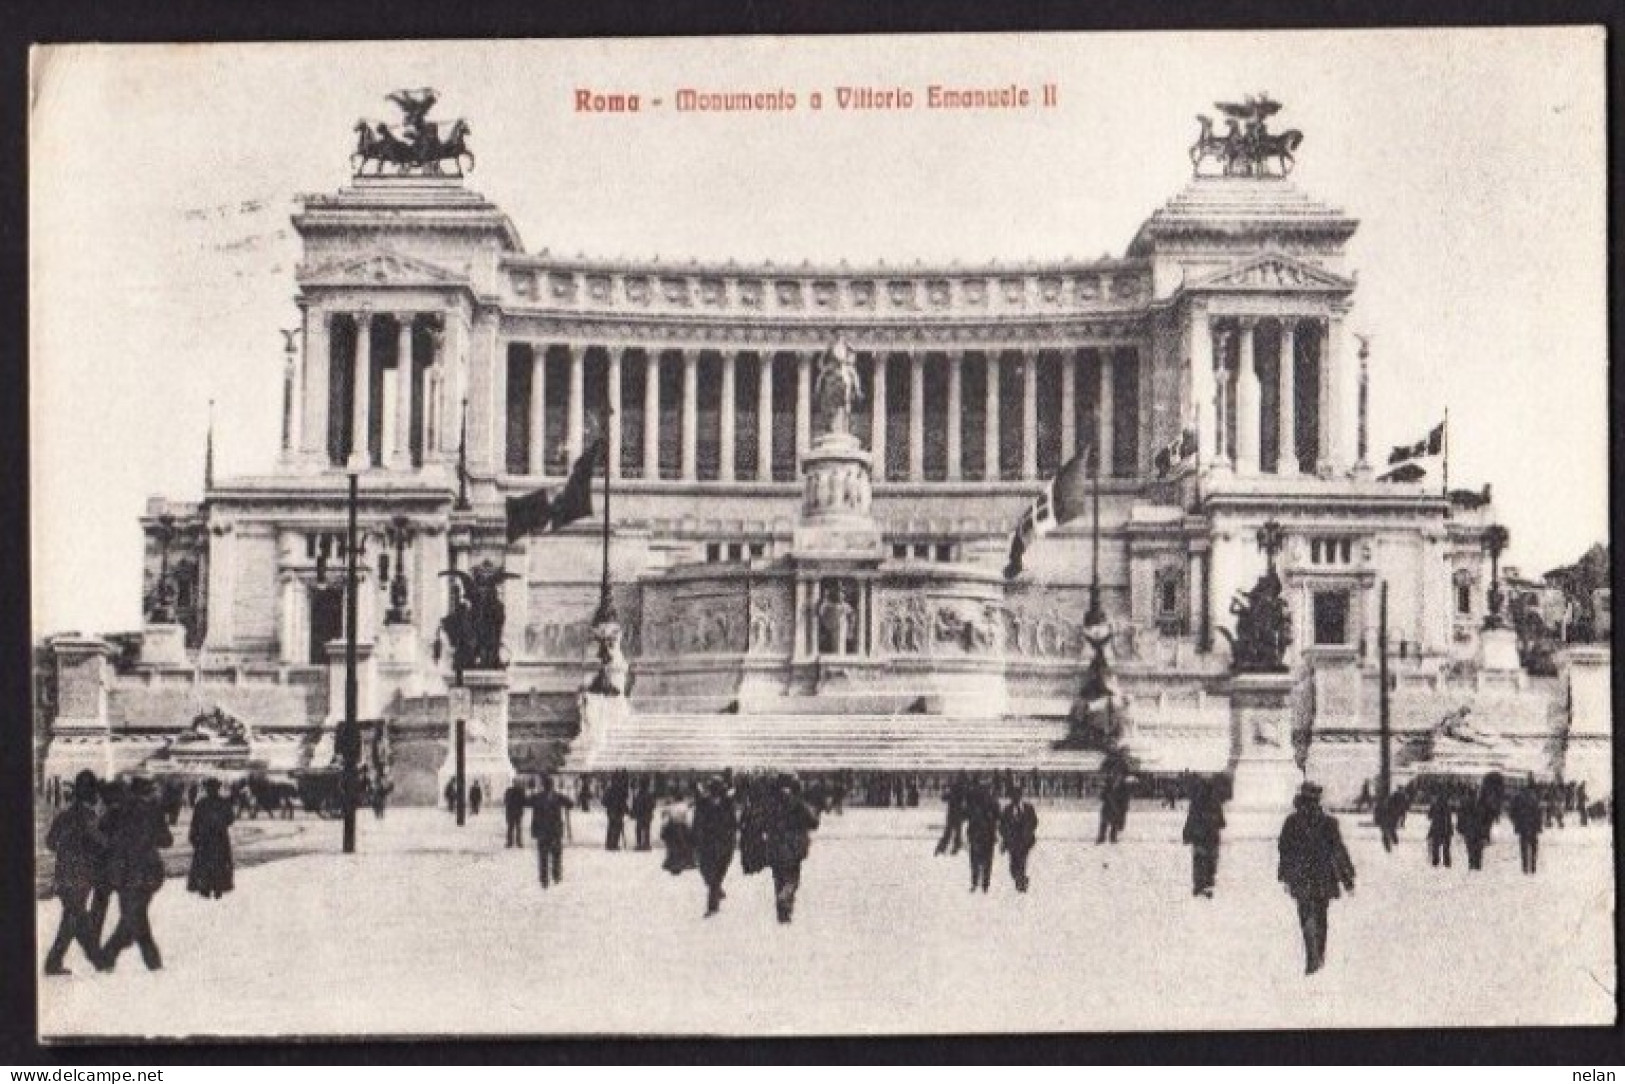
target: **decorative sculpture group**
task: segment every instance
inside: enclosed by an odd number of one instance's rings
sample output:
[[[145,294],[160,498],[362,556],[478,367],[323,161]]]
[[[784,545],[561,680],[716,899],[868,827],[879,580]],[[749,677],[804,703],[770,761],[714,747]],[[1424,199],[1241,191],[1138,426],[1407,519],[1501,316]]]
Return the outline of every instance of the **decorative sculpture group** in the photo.
[[[1285,659],[1292,640],[1292,620],[1274,560],[1283,543],[1284,533],[1279,524],[1272,520],[1264,524],[1258,531],[1258,544],[1267,554],[1268,568],[1252,589],[1239,593],[1232,601],[1230,611],[1236,618],[1235,634],[1220,630],[1231,641],[1233,673],[1285,673],[1288,669]]]
[[[519,577],[487,560],[470,571],[450,570],[440,573],[455,580],[451,609],[441,623],[441,637],[451,650],[452,667],[460,683],[462,674],[469,670],[500,670],[507,666],[501,652],[505,610],[500,593],[502,582]],[[439,658],[440,642],[437,638],[435,658]]]
[[[1224,176],[1287,176],[1295,163],[1294,153],[1301,144],[1304,135],[1294,128],[1277,134],[1268,131],[1267,120],[1281,109],[1281,103],[1272,100],[1267,93],[1248,96],[1243,103],[1216,102],[1215,107],[1227,117],[1225,134],[1215,134],[1213,119],[1199,114],[1200,134],[1189,150],[1193,169],[1199,175],[1204,161],[1212,160],[1218,163]]]
[[[404,119],[397,132],[384,123],[358,120],[354,128],[357,135],[357,147],[350,159],[355,176],[365,175],[370,164],[374,176],[390,172],[399,175],[444,175],[448,161],[458,177],[472,169],[475,159],[466,142],[472,131],[464,119],[455,120],[444,137],[440,136],[439,124],[425,118],[438,100],[438,93],[432,88],[395,91],[386,97],[403,111]]]

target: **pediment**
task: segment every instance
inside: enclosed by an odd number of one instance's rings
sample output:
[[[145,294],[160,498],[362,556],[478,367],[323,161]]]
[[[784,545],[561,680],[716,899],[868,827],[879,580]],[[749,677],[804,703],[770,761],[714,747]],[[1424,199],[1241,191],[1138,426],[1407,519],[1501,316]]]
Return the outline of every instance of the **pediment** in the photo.
[[[345,285],[434,286],[457,285],[467,281],[465,276],[444,267],[422,259],[396,252],[380,250],[301,269],[299,276],[301,282]]]
[[[1264,291],[1349,292],[1356,286],[1353,280],[1334,274],[1305,261],[1282,253],[1271,252],[1252,257],[1188,286],[1191,290],[1250,291]]]

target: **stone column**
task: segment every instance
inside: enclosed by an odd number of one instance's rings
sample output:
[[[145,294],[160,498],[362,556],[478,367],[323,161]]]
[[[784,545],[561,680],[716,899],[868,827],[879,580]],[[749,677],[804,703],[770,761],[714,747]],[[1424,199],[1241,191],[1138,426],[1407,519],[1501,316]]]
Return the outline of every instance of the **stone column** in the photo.
[[[774,352],[770,350],[758,351],[757,454],[757,476],[760,481],[772,482],[773,435],[773,368]]]
[[[609,417],[607,421],[606,447],[607,477],[618,480],[621,474],[622,424],[622,362],[625,348],[619,346],[607,347],[607,362],[606,383]]]
[[[301,440],[300,448],[314,461],[325,464],[327,457],[328,421],[331,369],[330,313],[319,307],[304,307],[303,360],[304,374]]]
[[[1344,464],[1344,453],[1341,430],[1341,376],[1338,343],[1341,336],[1342,322],[1340,314],[1333,314],[1326,319],[1320,358],[1319,470],[1322,475],[1329,475],[1340,470]]]
[[[1194,307],[1186,324],[1189,348],[1190,384],[1198,447],[1198,468],[1208,468],[1218,460],[1218,430],[1216,406],[1217,384],[1214,368],[1213,337],[1212,330],[1205,308]]]
[[[874,456],[875,469],[873,475],[874,481],[883,482],[887,480],[887,468],[886,459],[888,418],[887,413],[887,374],[889,351],[878,350],[872,353],[872,369],[871,390],[872,402],[871,415],[872,421],[870,449]]]
[[[370,427],[371,359],[371,331],[372,317],[370,311],[364,310],[357,315],[357,335],[353,374],[353,391],[354,411],[352,425],[352,445],[349,467],[353,470],[371,467],[368,433]]]
[[[1115,412],[1113,371],[1114,361],[1112,351],[1100,348],[1097,352],[1098,461],[1097,466],[1101,477],[1110,477],[1116,472],[1113,452],[1115,440]]]
[[[1035,479],[1037,475],[1037,374],[1039,358],[1038,352],[1022,351],[1021,356],[1023,379],[1023,430],[1022,475],[1023,479]]]
[[[1281,320],[1280,342],[1278,359],[1278,449],[1277,474],[1290,476],[1299,473],[1296,433],[1295,396],[1295,344],[1296,320]]]
[[[569,360],[568,426],[567,431],[568,458],[571,468],[583,453],[584,443],[584,349],[572,344],[565,347]]]
[[[1232,395],[1231,383],[1233,375],[1229,367],[1229,331],[1215,331],[1217,367],[1215,371],[1216,388],[1215,405],[1217,466],[1228,471],[1234,466],[1234,450],[1229,434],[1229,425]]]
[[[1077,352],[1069,349],[1061,353],[1061,447],[1060,463],[1064,464],[1075,456],[1077,442],[1076,383]]]
[[[1256,320],[1246,317],[1240,322],[1239,347],[1236,370],[1237,393],[1236,398],[1237,410],[1236,469],[1239,474],[1256,475],[1260,468],[1260,391],[1254,347]]]
[[[962,457],[962,376],[963,350],[947,354],[948,373],[947,434],[947,455],[946,476],[949,480],[958,481],[962,475],[961,463]]]
[[[544,475],[546,468],[545,426],[547,353],[546,344],[532,344],[532,362],[531,397],[529,406],[530,426],[530,446],[528,450],[529,473],[537,476]]]
[[[718,479],[724,482],[732,482],[735,477],[735,424],[736,374],[735,370],[736,356],[732,350],[721,352],[721,384],[719,406],[719,458]]]
[[[414,412],[412,337],[412,313],[397,314],[398,338],[396,373],[396,439],[391,450],[391,465],[398,469],[407,470],[411,469],[411,424]]]
[[[988,481],[998,481],[1000,477],[1000,445],[1001,441],[1000,424],[1000,379],[1001,353],[994,349],[984,352],[986,370],[985,393],[985,417],[984,478]]]
[[[924,481],[924,353],[916,351],[910,354],[909,478],[912,482]]]
[[[697,374],[698,352],[684,348],[680,352],[682,360],[681,476],[684,481],[693,481],[697,479]]]
[[[812,352],[797,351],[795,355],[797,363],[796,430],[797,468],[805,458],[811,446],[812,396]]]
[[[461,312],[456,310],[445,313],[443,342],[446,352],[435,362],[441,373],[440,389],[442,397],[440,413],[441,424],[437,426],[442,451],[449,456],[456,455],[462,436],[462,404],[467,392],[466,348],[467,328]]]
[[[660,351],[658,347],[649,347],[645,353],[645,393],[643,427],[643,475],[645,481],[659,480],[659,411]]]

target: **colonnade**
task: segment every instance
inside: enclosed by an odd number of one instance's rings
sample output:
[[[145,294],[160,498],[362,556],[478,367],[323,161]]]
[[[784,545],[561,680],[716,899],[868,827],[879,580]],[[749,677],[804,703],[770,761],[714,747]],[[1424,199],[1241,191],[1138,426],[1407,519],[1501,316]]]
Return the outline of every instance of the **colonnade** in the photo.
[[[686,481],[786,481],[810,447],[815,429],[815,369],[820,349],[727,349],[511,342],[507,355],[509,395],[522,398],[499,416],[499,424],[523,415],[523,431],[498,434],[503,461],[510,473],[561,474],[581,453],[605,401],[617,422],[607,428],[611,476]],[[1099,434],[1108,474],[1136,472],[1139,454],[1138,417],[1124,418],[1118,399],[1125,369],[1132,410],[1138,411],[1140,351],[1133,347],[1075,347],[1032,349],[858,350],[866,400],[857,411],[868,427],[866,444],[876,454],[877,472],[893,450],[889,481],[1034,480],[1050,473]],[[966,394],[968,359],[980,354],[984,400],[973,408]],[[966,419],[973,416],[982,423],[981,462],[968,462]],[[717,418],[702,426],[701,358],[708,358],[706,402]],[[753,430],[754,454],[741,454],[741,424]],[[1019,451],[1001,456],[1007,431],[1020,433]],[[938,365],[935,401],[927,403],[928,366]],[[788,461],[785,437],[775,442],[776,428],[793,433],[793,462]],[[635,419],[622,409],[624,396],[640,394]],[[754,402],[740,401],[741,382],[755,382]],[[1015,395],[1006,394],[1005,368],[1018,375]],[[676,382],[675,407],[661,392]],[[642,450],[623,453],[630,440]]]
[[[461,390],[446,358],[457,355],[446,347],[445,339],[459,324],[439,313],[359,311],[309,313],[306,323],[306,357],[318,363],[306,365],[300,446],[307,453],[353,470],[374,467],[403,470],[446,457],[455,447],[457,424],[447,424]],[[291,439],[293,423],[285,418],[285,440]],[[286,395],[287,410],[292,410],[293,394]]]
[[[1306,469],[1325,471],[1344,460],[1337,420],[1342,413],[1337,352],[1338,317],[1287,317],[1211,316],[1200,313],[1193,323],[1191,362],[1197,418],[1198,453],[1203,464],[1239,473],[1294,475]]]

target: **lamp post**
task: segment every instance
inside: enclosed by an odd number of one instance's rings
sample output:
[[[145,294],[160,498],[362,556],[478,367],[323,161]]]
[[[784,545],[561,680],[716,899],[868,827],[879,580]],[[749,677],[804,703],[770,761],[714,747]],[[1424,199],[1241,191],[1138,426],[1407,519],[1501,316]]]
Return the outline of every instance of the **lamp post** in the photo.
[[[413,534],[410,520],[405,516],[395,516],[384,530],[385,543],[394,550],[394,562],[393,575],[388,586],[390,604],[385,616],[385,622],[391,625],[408,624],[412,621],[409,603],[409,586],[405,573],[404,551]]]
[[[1380,586],[1379,601],[1378,648],[1379,660],[1379,768],[1377,801],[1384,804],[1387,800],[1391,790],[1391,743],[1390,676],[1388,668],[1388,585],[1385,579]]]
[[[356,845],[356,818],[355,795],[359,741],[357,663],[358,613],[358,493],[359,477],[357,471],[348,474],[346,561],[345,716],[338,742],[341,759],[341,804],[343,815],[342,853],[354,853]]]
[[[1492,561],[1491,582],[1487,593],[1488,611],[1484,624],[1485,629],[1499,629],[1505,626],[1501,614],[1502,594],[1499,582],[1499,559],[1511,540],[1508,529],[1500,524],[1491,524],[1485,529],[1482,541],[1483,548]]]

